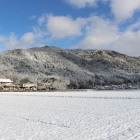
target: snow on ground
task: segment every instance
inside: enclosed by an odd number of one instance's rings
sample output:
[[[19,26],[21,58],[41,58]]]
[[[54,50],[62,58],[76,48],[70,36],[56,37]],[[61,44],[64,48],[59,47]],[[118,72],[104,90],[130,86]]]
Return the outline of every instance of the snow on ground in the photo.
[[[140,91],[96,91],[88,90],[90,91],[72,92],[64,92],[32,93],[0,93],[0,140],[140,140]]]

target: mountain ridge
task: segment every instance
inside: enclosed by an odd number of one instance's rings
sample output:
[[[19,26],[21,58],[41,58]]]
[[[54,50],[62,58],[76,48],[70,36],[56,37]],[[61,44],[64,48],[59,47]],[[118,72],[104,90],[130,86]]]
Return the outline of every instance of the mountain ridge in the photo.
[[[140,79],[140,57],[134,57],[125,55],[114,51],[104,50],[92,50],[70,49],[63,49],[56,47],[52,47],[46,46],[44,47],[39,47],[27,49],[17,49],[4,52],[0,53],[0,76],[3,77],[14,79],[14,77],[18,81],[25,78],[25,77],[30,79],[30,81],[34,81],[37,79],[43,79],[48,78],[48,76],[60,77],[59,82],[60,84],[63,78],[62,82],[68,81],[64,88],[94,88],[97,86],[105,86],[118,85],[127,84],[132,86],[135,85],[139,85]]]

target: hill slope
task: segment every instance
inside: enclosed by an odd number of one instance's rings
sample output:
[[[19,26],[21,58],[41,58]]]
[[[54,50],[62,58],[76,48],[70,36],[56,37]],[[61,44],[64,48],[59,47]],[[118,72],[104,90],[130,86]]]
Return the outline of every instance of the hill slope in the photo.
[[[67,80],[68,81],[67,87],[72,88],[93,88],[98,85],[121,85],[123,84],[138,85],[140,80],[140,57],[132,57],[128,56],[112,51],[88,50],[68,50],[62,49],[55,47],[51,47],[45,46],[47,47],[42,47],[27,49],[20,49],[8,51],[0,53],[0,76],[11,77],[17,79],[22,79],[26,77],[30,78],[31,82],[37,79],[43,79],[53,75],[58,76]]]

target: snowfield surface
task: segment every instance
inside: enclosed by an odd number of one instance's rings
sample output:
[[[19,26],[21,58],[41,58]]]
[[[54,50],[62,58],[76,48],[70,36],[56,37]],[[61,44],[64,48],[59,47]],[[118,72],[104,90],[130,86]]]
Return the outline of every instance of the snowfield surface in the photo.
[[[0,93],[0,140],[140,140],[140,91],[97,91],[87,90],[89,91],[73,92],[64,92],[32,93]]]

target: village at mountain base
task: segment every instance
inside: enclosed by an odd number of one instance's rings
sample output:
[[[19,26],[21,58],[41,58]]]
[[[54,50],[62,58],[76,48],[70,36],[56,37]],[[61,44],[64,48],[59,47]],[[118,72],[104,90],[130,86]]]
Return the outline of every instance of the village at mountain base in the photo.
[[[21,90],[37,90],[37,83],[30,83],[16,84],[11,80],[9,79],[0,79],[0,90],[2,91],[6,91]]]
[[[0,91],[6,91],[10,92],[15,91],[22,91],[20,92],[25,91],[60,91],[77,90],[84,90],[84,89],[86,90],[90,88],[87,88],[80,86],[80,88],[77,87],[73,87],[73,85],[69,83],[65,84],[62,82],[61,84],[61,81],[56,81],[59,79],[54,79],[52,76],[50,79],[46,81],[46,84],[42,85],[37,81],[33,83],[33,82],[28,81],[28,82],[24,79],[22,83],[18,84],[14,82],[10,79],[0,79]],[[115,85],[111,84],[113,85],[95,85],[90,89],[95,90],[122,90],[133,89],[131,90],[136,89],[140,89],[139,83],[136,83],[132,85],[133,84],[128,83],[127,84]]]

